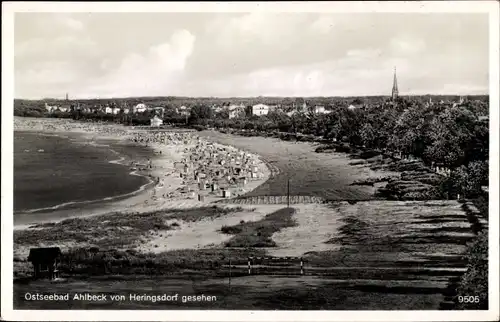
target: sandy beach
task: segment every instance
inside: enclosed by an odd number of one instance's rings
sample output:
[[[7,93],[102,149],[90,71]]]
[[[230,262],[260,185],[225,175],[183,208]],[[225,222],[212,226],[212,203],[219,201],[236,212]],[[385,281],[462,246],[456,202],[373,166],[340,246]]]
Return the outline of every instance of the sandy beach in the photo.
[[[71,120],[18,118],[14,118],[14,131],[30,131],[59,134],[80,132],[91,144],[95,144],[98,139],[119,140],[126,140],[135,144],[150,147],[157,156],[148,164],[130,164],[131,173],[140,173],[148,177],[150,182],[143,190],[116,201],[99,204],[99,207],[88,209],[55,210],[34,215],[26,215],[14,229],[25,229],[33,224],[58,221],[69,218],[102,215],[112,212],[147,212],[165,209],[182,209],[207,205],[222,198],[220,191],[209,193],[196,189],[193,185],[193,180],[189,181],[183,174],[184,170],[175,166],[183,161],[187,161],[192,154],[201,154],[207,146],[213,146],[210,142],[199,137],[193,132],[178,133],[173,131],[166,132],[150,131],[143,128],[139,129],[113,124],[85,123]],[[258,170],[259,176],[254,178],[248,178],[243,186],[239,184],[230,184],[226,189],[232,192],[231,197],[247,193],[258,187],[269,178],[270,171],[265,164],[257,155],[248,153],[247,157]],[[213,147],[235,154],[244,151],[214,143]],[[203,194],[203,199],[199,201],[198,194]],[[202,158],[196,164],[206,163]]]

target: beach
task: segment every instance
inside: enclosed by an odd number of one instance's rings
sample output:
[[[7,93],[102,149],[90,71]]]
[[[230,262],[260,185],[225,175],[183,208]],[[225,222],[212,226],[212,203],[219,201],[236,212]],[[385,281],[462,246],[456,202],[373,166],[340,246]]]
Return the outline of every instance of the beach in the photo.
[[[159,132],[112,124],[87,123],[58,119],[44,119],[14,118],[14,131],[22,131],[62,135],[70,133],[77,133],[90,144],[105,140],[114,140],[145,147],[153,151],[155,157],[145,162],[144,157],[139,160],[129,160],[130,173],[141,175],[149,180],[139,190],[112,201],[98,203],[92,207],[74,207],[70,209],[55,209],[41,213],[31,214],[17,214],[15,222],[15,229],[24,229],[34,224],[58,221],[69,218],[102,215],[112,212],[145,212],[166,209],[179,209],[203,206],[222,198],[221,190],[210,191],[208,180],[186,175],[184,167],[179,164],[188,165],[189,155],[198,155],[199,160],[190,163],[192,172],[200,165],[206,163],[202,152],[208,149],[218,149],[228,154],[232,153],[239,154],[240,150],[220,145],[212,145],[209,141],[201,139],[193,132],[178,133],[173,131]],[[266,181],[271,173],[257,155],[248,154],[247,157],[260,175],[253,178],[247,178],[245,184],[235,183],[227,184],[226,190],[230,191],[232,197],[246,193],[254,189]],[[199,191],[200,180],[208,181],[201,192]],[[228,164],[219,168],[224,169],[231,165]],[[198,195],[204,196],[199,199]]]

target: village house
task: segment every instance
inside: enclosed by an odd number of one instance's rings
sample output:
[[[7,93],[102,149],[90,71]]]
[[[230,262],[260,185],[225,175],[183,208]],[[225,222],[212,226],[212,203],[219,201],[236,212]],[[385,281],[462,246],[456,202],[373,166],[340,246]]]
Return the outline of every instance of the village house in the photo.
[[[215,113],[219,113],[225,110],[225,108],[221,106],[215,106],[213,109],[213,110]]]
[[[348,107],[349,110],[360,109],[358,108],[363,108],[363,105],[361,104],[350,104]]]
[[[151,127],[159,127],[163,124],[163,120],[161,119],[156,115],[150,120],[151,124]]]
[[[62,106],[57,109],[61,112],[69,112],[70,110],[70,106]]]
[[[104,111],[105,111],[106,114],[113,114],[113,110],[110,106],[106,106]]]
[[[56,105],[50,105],[47,103],[45,103],[45,108],[47,111],[47,112],[51,113],[58,109],[58,106]]]
[[[133,113],[143,113],[147,110],[147,106],[145,104],[141,103],[138,104],[133,107]]]
[[[325,107],[323,106],[317,105],[316,107],[315,105],[314,112],[316,114],[324,114],[325,112]]]
[[[245,114],[245,106],[243,105],[230,105],[228,108],[229,114],[229,118],[231,119],[236,118]]]
[[[183,105],[184,106],[182,106],[178,109],[176,109],[176,112],[181,115],[184,116],[188,116],[190,115],[190,111],[187,107]]]
[[[252,115],[260,116],[265,115],[267,115],[269,112],[269,106],[264,104],[257,104],[252,106]]]

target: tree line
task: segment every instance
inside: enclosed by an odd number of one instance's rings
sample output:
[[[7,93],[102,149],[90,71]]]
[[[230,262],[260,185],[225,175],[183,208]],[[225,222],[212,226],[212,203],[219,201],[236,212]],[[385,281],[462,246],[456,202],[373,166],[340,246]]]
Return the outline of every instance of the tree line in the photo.
[[[277,132],[294,134],[313,135],[330,141],[341,142],[354,146],[383,151],[389,151],[419,158],[427,165],[444,167],[453,170],[451,176],[456,183],[460,182],[464,194],[474,194],[482,184],[487,186],[489,150],[489,124],[483,117],[489,114],[487,100],[466,101],[460,104],[444,103],[429,104],[422,100],[400,98],[395,104],[386,101],[380,104],[368,105],[364,108],[349,109],[344,105],[333,108],[329,114],[317,114],[310,112],[298,112],[290,116],[279,110],[271,112],[267,115],[255,116],[247,111],[234,118],[230,118],[227,110],[216,113],[210,104],[200,101],[191,106],[189,117],[180,114],[174,106],[166,106],[163,115],[164,123],[201,129],[205,128],[232,129],[266,133]],[[115,115],[98,112],[93,113],[69,112],[56,112],[49,115],[41,107],[28,109],[30,113],[20,114],[24,116],[39,116],[64,117],[92,121],[114,122],[130,125],[150,125],[150,118],[154,115],[153,111],[137,114],[125,114],[121,112]],[[21,101],[17,103],[21,106],[27,101]],[[362,102],[366,98],[355,98]]]
[[[193,108],[189,122],[189,126],[224,128],[266,133],[279,132],[294,134],[311,135],[331,141],[340,142],[361,148],[398,153],[404,156],[412,156],[421,160],[428,166],[450,169],[449,183],[457,186],[456,190],[463,195],[472,196],[479,194],[483,185],[488,185],[489,135],[489,120],[484,117],[488,107],[486,103],[468,102],[461,104],[421,104],[406,101],[399,104],[387,105],[382,108],[369,107],[356,109],[340,108],[335,109],[329,114],[299,113],[290,116],[281,112],[272,112],[263,116],[246,116],[229,119],[226,115],[213,113],[207,106],[200,105]]]

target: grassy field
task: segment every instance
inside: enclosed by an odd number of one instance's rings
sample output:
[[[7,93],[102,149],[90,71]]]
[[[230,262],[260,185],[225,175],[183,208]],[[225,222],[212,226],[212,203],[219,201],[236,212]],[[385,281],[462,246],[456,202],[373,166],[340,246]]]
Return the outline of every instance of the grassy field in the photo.
[[[76,248],[65,251],[61,271],[68,280],[60,282],[30,281],[19,275],[15,285],[16,306],[34,309],[35,304],[22,300],[21,295],[28,290],[46,290],[48,285],[54,290],[73,292],[102,290],[113,293],[128,293],[143,290],[147,293],[162,293],[164,289],[185,294],[212,294],[220,299],[215,303],[137,303],[125,302],[117,304],[122,308],[148,308],[181,309],[186,308],[227,309],[390,309],[394,307],[412,309],[436,309],[445,298],[454,295],[449,286],[450,278],[459,279],[461,273],[449,269],[466,267],[463,256],[469,236],[470,224],[459,203],[452,201],[366,201],[357,203],[339,202],[329,204],[331,216],[335,216],[338,224],[331,226],[330,236],[318,234],[310,229],[295,230],[299,224],[307,226],[307,207],[298,212],[291,208],[275,210],[254,221],[249,220],[220,228],[221,232],[233,235],[228,244],[206,249],[185,249],[156,253],[143,253],[132,249]],[[269,250],[280,249],[281,244],[272,238],[286,230],[291,230],[288,235],[301,241],[301,234],[316,234],[322,244],[336,246],[330,251],[309,251],[304,255],[306,276],[247,275],[246,264],[248,256],[269,256]],[[155,213],[150,216],[172,222],[208,220],[230,211],[216,208],[195,210],[199,215],[182,211],[161,215]],[[89,303],[71,302],[71,308],[117,308],[110,303]],[[228,286],[228,265],[229,261],[243,269],[234,268],[232,272],[231,291]],[[321,269],[326,270],[321,276],[310,276]],[[468,285],[478,280],[474,278],[465,279]],[[299,274],[300,269],[290,268],[290,273]],[[93,218],[88,218],[96,224],[106,225]],[[259,268],[254,271],[264,273],[267,269]],[[134,224],[124,218],[121,223]],[[139,226],[145,231],[152,226]],[[47,225],[52,229],[58,225]]]
[[[25,230],[18,230],[14,232],[14,244],[18,246],[33,246],[42,243],[67,242],[84,243],[105,249],[132,247],[150,234],[160,230],[172,230],[179,226],[175,221],[194,222],[205,219],[212,219],[243,210],[239,207],[227,208],[214,206],[200,208],[169,210],[141,213],[115,213],[99,216],[83,218],[73,218],[54,223],[47,223],[34,225]]]
[[[144,242],[149,238],[154,238],[159,231],[182,229],[182,225],[202,221],[209,221],[219,217],[243,211],[241,207],[223,208],[214,206],[201,208],[176,210],[146,213],[114,214],[76,219],[70,219],[57,223],[33,225],[30,229],[14,231],[15,246],[19,252],[24,251],[24,256],[16,256],[14,266],[16,278],[22,278],[30,275],[30,264],[26,261],[27,251],[30,247],[41,245],[54,245],[57,239],[57,246],[63,246],[63,257],[61,270],[63,274],[87,276],[96,275],[109,275],[152,274],[167,275],[184,274],[192,269],[192,274],[211,275],[217,274],[217,268],[229,261],[246,261],[248,256],[263,256],[266,252],[255,248],[273,246],[272,234],[282,228],[294,225],[292,218],[295,209],[289,208],[282,209],[268,215],[262,220],[254,222],[245,222],[231,228],[233,232],[240,231],[228,243],[217,248],[197,249],[181,249],[156,253],[141,252],[135,249],[138,243]]]
[[[30,247],[59,246],[66,255],[67,269],[71,270],[73,266],[78,267],[78,272],[85,273],[85,267],[92,265],[88,261],[97,262],[97,272],[104,272],[113,271],[112,267],[119,264],[128,263],[124,272],[135,271],[137,266],[147,267],[146,271],[151,271],[150,267],[156,262],[162,265],[163,261],[161,254],[157,256],[152,254],[146,255],[136,251],[135,248],[167,231],[180,229],[180,223],[190,223],[217,218],[243,210],[239,207],[224,208],[214,206],[199,208],[170,210],[142,213],[115,213],[99,216],[69,219],[59,222],[34,225],[27,229],[14,231],[14,273],[19,277],[29,275],[31,268],[26,258]],[[178,253],[173,252],[180,262],[187,261],[192,262],[192,254],[188,250]],[[197,263],[201,259],[207,259],[203,252],[195,258]],[[218,255],[223,256],[225,251],[221,250]],[[177,261],[169,263],[176,267]],[[96,273],[96,268],[90,271]]]

